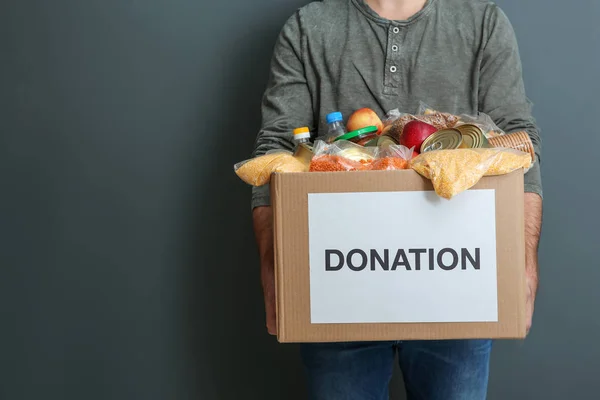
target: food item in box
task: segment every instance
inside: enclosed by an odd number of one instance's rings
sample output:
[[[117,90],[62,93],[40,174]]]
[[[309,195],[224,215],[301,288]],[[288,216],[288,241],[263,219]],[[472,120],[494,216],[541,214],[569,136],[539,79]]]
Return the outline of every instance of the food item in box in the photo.
[[[297,158],[288,152],[281,151],[266,154],[237,164],[233,167],[236,173],[245,183],[255,186],[261,186],[270,182],[270,177],[272,173],[279,172],[291,173],[292,172],[308,172],[308,164]]]
[[[383,123],[383,129],[380,135],[384,135],[388,134],[393,123],[397,120],[402,116],[402,113],[398,110],[400,109],[395,109],[388,111],[388,112],[384,117],[382,121]]]
[[[454,129],[458,130],[462,135],[462,148],[486,148],[490,147],[488,140],[483,130],[478,126],[474,124],[460,124],[462,125],[457,125]]]
[[[413,147],[419,151],[423,142],[438,130],[435,126],[429,124],[418,120],[414,120],[407,123],[404,128],[402,133],[399,139],[399,143],[407,147]]]
[[[377,135],[381,133],[383,129],[383,123],[379,117],[376,112],[369,108],[361,108],[352,113],[349,118],[347,124],[347,131],[356,131],[364,128],[370,126],[375,126]]]
[[[343,140],[337,141],[329,145],[323,141],[318,140],[313,148],[314,156],[310,164],[309,171],[314,172],[343,171],[353,171],[366,169],[371,162],[376,158],[377,148],[371,147],[364,147],[349,141]]]
[[[459,121],[461,117],[448,113],[432,110],[425,113],[423,116],[419,115],[416,118],[420,120],[431,124],[435,126],[439,129],[445,129],[455,127]]]
[[[293,130],[293,138],[295,145],[303,144],[306,143],[310,143],[311,135],[310,131],[308,127],[300,127]]]
[[[463,137],[462,133],[458,130],[453,128],[441,130],[431,135],[422,143],[420,148],[420,152],[423,153],[431,151],[440,150],[457,149],[461,147],[463,142]]]
[[[489,176],[506,174],[518,169],[522,168],[527,171],[532,166],[532,159],[530,154],[519,150],[507,148],[508,149],[488,149],[482,150],[483,156],[491,160],[490,161],[487,170],[484,176]]]
[[[389,145],[379,149],[378,156],[376,160],[371,163],[369,169],[374,170],[398,170],[410,168],[409,162],[412,158],[414,148],[408,148],[402,145]]]
[[[361,146],[365,146],[369,142],[378,137],[377,135],[378,129],[376,126],[367,126],[367,127],[350,132],[335,139],[335,142],[340,141],[349,141],[356,144]]]
[[[324,172],[347,171],[355,171],[367,169],[372,160],[362,160],[358,161],[337,155],[326,155],[315,156],[310,163],[309,172]]]
[[[435,191],[439,196],[448,199],[470,188],[477,183],[484,174],[487,168],[482,162],[482,156],[474,150],[468,149],[459,149],[455,150],[440,150],[421,153],[419,156],[412,160],[411,167],[418,173],[426,178],[431,180]]]
[[[432,181],[434,189],[439,196],[448,199],[472,187],[485,175],[496,175],[509,173],[520,168],[528,169],[531,164],[531,158],[527,153],[519,152],[512,149],[456,149],[454,150],[437,150],[423,153],[411,161],[411,168],[426,178]]]
[[[444,113],[434,109],[421,101],[418,111],[418,114],[428,115],[441,114],[446,115],[455,123],[452,127],[458,128],[460,125],[469,124],[475,125],[482,130],[487,138],[493,137],[504,134],[504,133],[493,121],[489,115],[479,111],[477,116],[466,115],[466,114],[455,115]]]
[[[347,133],[346,129],[343,124],[343,117],[341,112],[333,112],[326,115],[326,121],[328,126],[328,130],[326,135],[320,139],[327,143],[331,143],[335,141],[335,139],[346,134]]]
[[[416,115],[404,114],[392,123],[387,133],[394,138],[399,139],[406,125],[410,122],[416,120],[432,125],[438,130],[453,128],[458,122],[458,117],[451,114],[437,112],[427,115]]]
[[[490,116],[480,111],[477,116],[472,116],[463,114],[459,116],[460,118],[459,122],[456,127],[467,124],[476,126],[480,128],[484,133],[487,138],[494,137],[505,134],[493,121]]]
[[[300,143],[296,148],[294,152],[294,157],[302,162],[307,165],[308,165],[313,157],[314,153],[313,154],[312,146],[308,143]]]
[[[530,137],[527,132],[523,131],[512,133],[490,138],[489,141],[490,146],[494,147],[503,148],[511,148],[525,152],[529,153],[533,161],[535,161],[535,153],[534,149],[533,144]]]
[[[399,157],[387,156],[388,157],[383,157],[376,160],[372,162],[369,169],[372,170],[397,170],[408,169],[409,165],[408,161],[404,159]]]

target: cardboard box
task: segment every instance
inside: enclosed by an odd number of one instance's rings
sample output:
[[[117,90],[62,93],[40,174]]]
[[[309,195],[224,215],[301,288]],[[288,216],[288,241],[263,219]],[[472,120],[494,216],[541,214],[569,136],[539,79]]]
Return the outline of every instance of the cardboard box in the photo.
[[[507,175],[483,178],[475,187],[448,200],[436,196],[430,181],[411,170],[350,172],[273,174],[271,182],[274,225],[275,267],[278,326],[278,341],[283,342],[329,342],[430,339],[487,338],[523,338],[525,334],[525,272],[523,171],[517,171]]]

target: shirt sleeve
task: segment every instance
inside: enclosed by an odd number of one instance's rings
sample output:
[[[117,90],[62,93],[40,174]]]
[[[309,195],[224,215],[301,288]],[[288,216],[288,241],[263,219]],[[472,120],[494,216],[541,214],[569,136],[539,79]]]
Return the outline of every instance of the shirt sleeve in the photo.
[[[276,149],[293,150],[293,129],[306,126],[313,131],[315,122],[311,96],[308,86],[302,59],[303,37],[300,25],[300,15],[297,11],[285,24],[276,42],[271,62],[269,80],[263,97],[261,109],[262,117],[261,128],[257,136],[253,153],[253,157],[262,155],[271,150]],[[260,187],[253,187],[252,198],[252,208],[270,205],[270,187],[268,184]]]
[[[522,66],[515,32],[508,18],[500,8],[494,5],[490,8],[487,18],[484,43],[480,67],[479,94],[479,109],[490,116],[497,125],[506,132],[526,131],[531,138],[536,156],[536,161],[532,167],[525,175],[525,191],[536,193],[542,196],[542,186],[540,166],[541,160],[541,142],[540,131],[532,114],[532,104],[526,96],[522,73]]]

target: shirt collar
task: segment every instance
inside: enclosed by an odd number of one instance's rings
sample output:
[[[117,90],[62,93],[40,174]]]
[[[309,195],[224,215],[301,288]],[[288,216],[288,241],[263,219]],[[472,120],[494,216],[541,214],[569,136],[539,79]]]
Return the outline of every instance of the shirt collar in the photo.
[[[424,16],[428,14],[433,8],[437,0],[428,0],[422,9],[410,18],[406,20],[400,21],[394,20],[394,21],[386,19],[377,14],[367,3],[366,0],[351,0],[358,9],[369,18],[379,23],[387,24],[402,25],[408,25],[420,19]]]

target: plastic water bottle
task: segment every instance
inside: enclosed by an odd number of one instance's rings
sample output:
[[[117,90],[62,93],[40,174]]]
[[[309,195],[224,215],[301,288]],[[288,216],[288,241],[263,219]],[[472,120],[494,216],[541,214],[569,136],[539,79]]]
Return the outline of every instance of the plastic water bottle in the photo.
[[[311,137],[310,131],[308,127],[301,127],[293,130],[293,136],[296,147],[294,153],[294,157],[304,162],[308,165],[313,157],[313,152],[310,139]]]
[[[297,146],[303,143],[310,143],[310,140],[311,136],[310,131],[308,127],[301,127],[293,130],[293,133],[294,141]]]
[[[326,115],[326,121],[329,127],[328,132],[325,138],[326,143],[331,143],[337,138],[347,133],[347,132],[343,124],[343,118],[341,112],[334,112]]]

